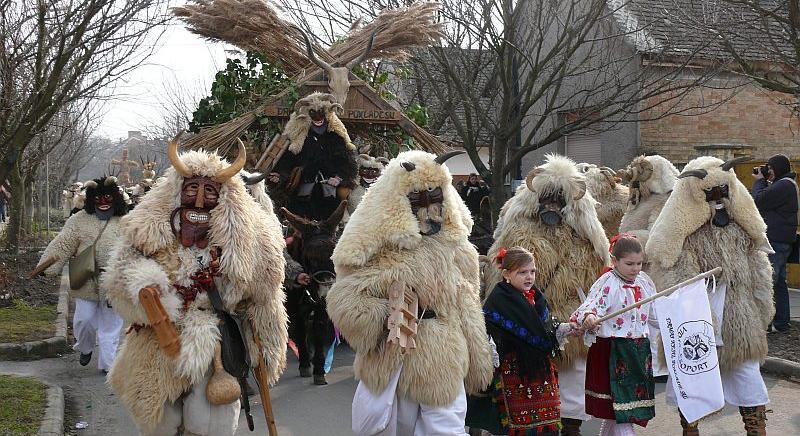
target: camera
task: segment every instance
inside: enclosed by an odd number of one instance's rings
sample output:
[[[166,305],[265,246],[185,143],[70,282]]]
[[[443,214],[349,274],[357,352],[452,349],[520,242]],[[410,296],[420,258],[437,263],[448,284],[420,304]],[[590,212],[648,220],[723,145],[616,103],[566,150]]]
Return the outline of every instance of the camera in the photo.
[[[753,170],[752,174],[755,175],[761,173],[762,176],[766,178],[768,177],[768,172],[769,170],[768,165],[761,165],[763,166],[758,166],[753,168]]]

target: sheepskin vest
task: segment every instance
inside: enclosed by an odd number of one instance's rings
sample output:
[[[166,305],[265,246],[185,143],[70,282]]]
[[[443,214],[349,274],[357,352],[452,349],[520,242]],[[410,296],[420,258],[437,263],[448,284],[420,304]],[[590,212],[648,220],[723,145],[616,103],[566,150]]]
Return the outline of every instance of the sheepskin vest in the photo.
[[[98,268],[105,269],[109,261],[111,249],[119,239],[119,217],[112,217],[109,221],[102,221],[82,210],[69,218],[60,232],[48,245],[41,258],[43,260],[54,256],[59,260],[44,272],[48,275],[56,275],[60,274],[65,264],[73,257],[92,245],[105,224],[109,223],[96,244],[96,264]],[[70,290],[70,297],[93,301],[100,301],[105,300],[105,293],[98,285],[97,280],[89,280],[84,286],[76,290]]]
[[[719,349],[719,358],[722,369],[733,368],[747,360],[764,360],[767,354],[766,328],[774,315],[772,283],[772,269],[766,253],[755,248],[753,241],[739,225],[733,222],[724,228],[714,226],[708,223],[686,238],[681,255],[676,263],[664,271],[657,261],[651,263],[657,287],[663,289],[719,266],[724,270],[716,280],[727,285],[722,326],[723,347]]]
[[[337,280],[327,296],[328,313],[356,352],[354,367],[356,378],[362,381],[373,393],[378,394],[385,389],[394,370],[403,362],[398,387],[398,395],[419,403],[434,407],[450,405],[464,386],[468,393],[480,392],[490,383],[493,369],[486,331],[478,294],[478,256],[476,250],[466,239],[456,241],[446,239],[440,234],[426,237],[413,249],[396,250],[383,249],[363,266],[354,268],[346,273],[337,269]],[[416,337],[416,348],[408,350],[404,356],[395,345],[386,345],[386,319],[389,314],[388,301],[388,289],[393,282],[402,280],[418,293],[420,309],[434,310],[436,318],[420,319]]]
[[[587,294],[592,285],[599,276],[603,267],[603,262],[597,255],[591,243],[586,239],[578,235],[571,227],[564,225],[549,227],[537,220],[519,219],[511,222],[506,222],[503,231],[489,250],[488,257],[493,260],[500,247],[509,248],[515,246],[520,246],[530,251],[536,260],[537,271],[535,285],[546,294],[548,302],[556,317],[563,322],[567,321],[572,313],[581,303],[577,289]],[[565,346],[560,365],[571,366],[574,357],[585,356],[588,350],[582,341],[571,341]],[[489,267],[485,279],[486,288],[490,289],[501,280],[500,270]]]

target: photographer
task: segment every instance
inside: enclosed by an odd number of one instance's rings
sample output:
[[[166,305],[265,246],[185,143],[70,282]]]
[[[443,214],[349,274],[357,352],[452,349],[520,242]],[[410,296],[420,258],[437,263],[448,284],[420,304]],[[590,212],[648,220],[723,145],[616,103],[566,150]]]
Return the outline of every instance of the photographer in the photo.
[[[798,222],[798,189],[795,180],[796,174],[792,172],[789,160],[785,155],[775,155],[769,159],[767,165],[753,168],[753,175],[755,179],[752,189],[752,195],[759,210],[767,225],[767,237],[775,252],[768,257],[773,267],[773,285],[776,313],[769,331],[773,328],[779,332],[785,332],[789,329],[790,311],[790,304],[786,278],[787,271],[786,264],[795,242]]]

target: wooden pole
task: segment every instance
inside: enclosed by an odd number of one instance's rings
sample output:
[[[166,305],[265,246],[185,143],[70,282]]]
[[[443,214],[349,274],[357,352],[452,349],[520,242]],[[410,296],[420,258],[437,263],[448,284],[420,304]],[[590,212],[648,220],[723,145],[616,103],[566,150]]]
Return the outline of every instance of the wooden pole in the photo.
[[[723,271],[721,267],[717,267],[709,271],[700,274],[668,288],[649,297],[641,300],[632,305],[631,305],[599,318],[597,322],[599,323],[618,316],[624,313],[656,299],[670,294],[676,290],[692,283]]]
[[[28,279],[32,279],[36,277],[58,261],[58,258],[54,257],[49,257],[41,263],[28,274]]]
[[[255,368],[254,373],[258,383],[260,398],[261,398],[269,433],[270,436],[277,436],[278,434],[276,426],[269,393],[268,378],[266,372],[263,347],[254,325],[251,320],[250,326],[251,325],[254,340],[259,350],[260,357],[258,366]]]

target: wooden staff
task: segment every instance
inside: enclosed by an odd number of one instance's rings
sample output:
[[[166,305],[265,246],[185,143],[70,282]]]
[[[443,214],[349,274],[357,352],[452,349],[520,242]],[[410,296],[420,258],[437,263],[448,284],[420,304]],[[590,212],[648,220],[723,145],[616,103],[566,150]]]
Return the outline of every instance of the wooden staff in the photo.
[[[717,267],[709,271],[700,274],[668,288],[649,297],[641,300],[632,305],[626,307],[604,316],[598,319],[597,323],[599,323],[618,316],[624,313],[656,299],[670,294],[676,290],[699,280],[704,279],[712,275],[722,272],[722,267]]]
[[[139,293],[139,301],[145,311],[152,328],[156,334],[159,345],[163,352],[169,357],[175,359],[180,355],[181,344],[179,335],[174,324],[168,315],[160,300],[160,293],[158,289],[154,287],[143,287]]]
[[[58,258],[54,257],[49,257],[32,270],[28,276],[28,279],[32,279],[36,277],[58,261]]]
[[[254,373],[258,383],[260,398],[261,398],[269,433],[270,436],[277,436],[278,434],[273,413],[269,392],[268,381],[268,377],[266,373],[264,351],[260,339],[254,326],[252,320],[250,323],[254,340],[258,348],[260,357],[258,366],[255,368]]]

